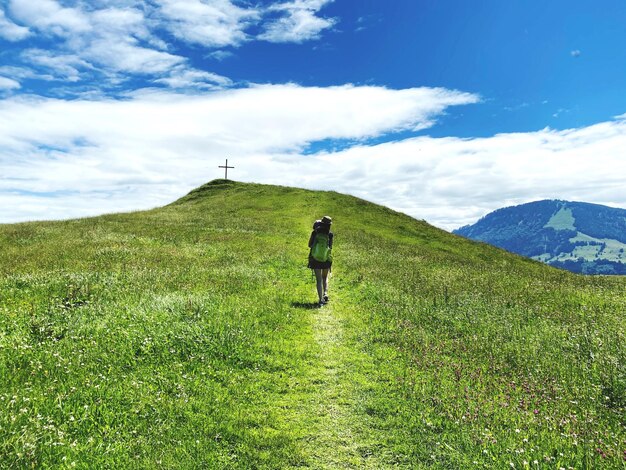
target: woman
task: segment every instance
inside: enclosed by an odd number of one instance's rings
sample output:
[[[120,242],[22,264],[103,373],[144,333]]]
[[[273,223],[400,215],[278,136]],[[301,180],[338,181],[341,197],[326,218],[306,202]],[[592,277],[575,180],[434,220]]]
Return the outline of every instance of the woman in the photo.
[[[313,230],[310,237],[308,245],[310,249],[308,267],[313,270],[315,274],[320,307],[329,301],[328,294],[328,277],[331,270],[332,260],[332,254],[333,234],[330,230],[332,222],[331,217],[325,216],[320,220],[316,221],[313,226]]]

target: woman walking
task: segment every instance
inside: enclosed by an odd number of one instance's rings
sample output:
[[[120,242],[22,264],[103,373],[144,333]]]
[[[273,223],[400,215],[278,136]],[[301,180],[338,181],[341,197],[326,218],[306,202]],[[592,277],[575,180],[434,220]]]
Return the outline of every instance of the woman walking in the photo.
[[[332,254],[333,234],[330,230],[332,222],[331,217],[325,216],[320,220],[315,221],[308,245],[310,249],[308,267],[314,271],[315,275],[320,307],[329,301],[328,292],[328,277],[331,270],[332,262]]]

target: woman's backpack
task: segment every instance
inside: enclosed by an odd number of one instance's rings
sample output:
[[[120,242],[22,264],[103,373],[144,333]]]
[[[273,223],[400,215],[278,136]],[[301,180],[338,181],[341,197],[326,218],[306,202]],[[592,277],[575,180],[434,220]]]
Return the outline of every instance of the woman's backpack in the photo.
[[[329,235],[325,233],[316,233],[312,248],[311,249],[311,255],[313,259],[319,262],[325,262],[332,261],[331,249],[329,246]]]

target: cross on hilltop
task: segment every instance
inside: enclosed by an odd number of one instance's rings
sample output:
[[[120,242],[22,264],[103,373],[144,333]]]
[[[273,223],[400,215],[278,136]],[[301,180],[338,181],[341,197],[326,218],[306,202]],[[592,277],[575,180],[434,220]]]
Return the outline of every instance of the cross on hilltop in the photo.
[[[228,168],[234,168],[234,166],[228,166],[228,159],[226,159],[226,162],[224,166],[218,166],[218,168],[224,168],[225,170],[225,177],[226,181],[228,179],[227,176]]]

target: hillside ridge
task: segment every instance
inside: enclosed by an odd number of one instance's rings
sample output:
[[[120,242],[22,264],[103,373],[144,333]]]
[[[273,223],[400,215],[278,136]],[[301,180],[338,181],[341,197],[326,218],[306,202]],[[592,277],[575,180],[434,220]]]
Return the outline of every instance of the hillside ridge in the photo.
[[[0,414],[0,468],[64,467],[115,468],[379,468],[523,468],[534,459],[554,468],[618,467],[622,462],[626,409],[626,319],[626,281],[622,278],[578,276],[439,229],[381,206],[344,194],[276,186],[217,181],[204,185],[171,204],[157,209],[72,220],[0,226],[0,402],[6,411]],[[314,280],[307,266],[307,242],[314,219],[332,215],[335,240],[329,306],[317,308]],[[552,223],[569,224],[567,216]]]

